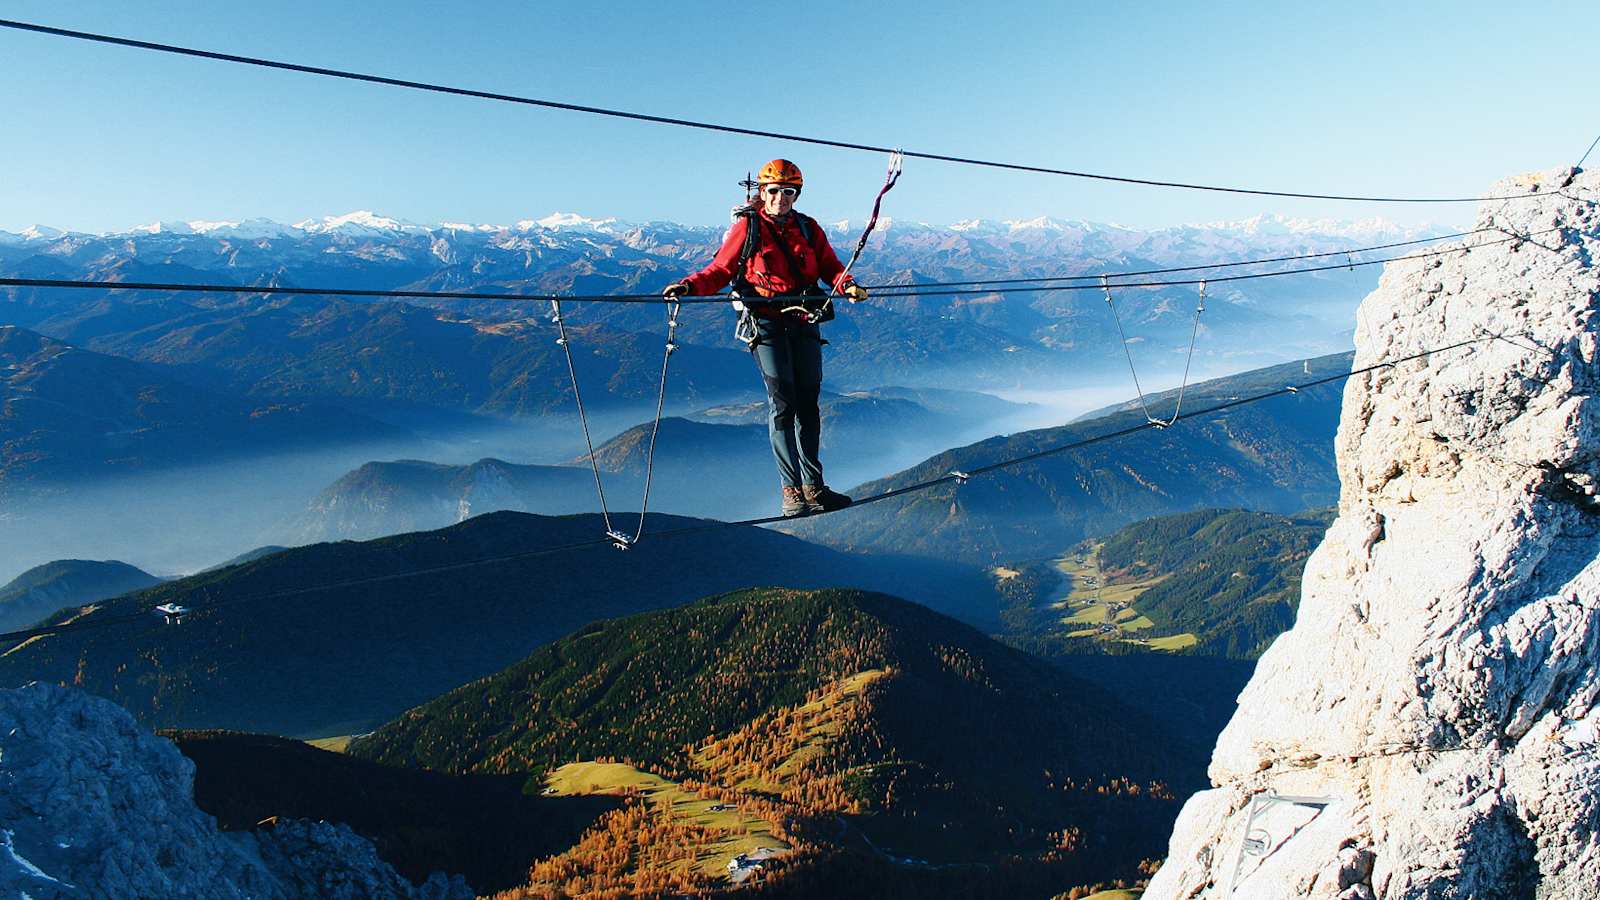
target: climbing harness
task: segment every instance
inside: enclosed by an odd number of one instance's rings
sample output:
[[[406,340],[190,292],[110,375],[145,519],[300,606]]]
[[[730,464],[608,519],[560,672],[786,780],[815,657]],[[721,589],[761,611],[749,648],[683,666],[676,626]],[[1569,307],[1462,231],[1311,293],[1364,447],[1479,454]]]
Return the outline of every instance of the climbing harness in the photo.
[[[1258,817],[1277,805],[1289,805],[1316,808],[1312,821],[1338,798],[1328,796],[1281,795],[1272,789],[1252,796],[1248,805],[1243,834],[1229,879],[1226,896],[1231,898],[1241,879],[1240,874],[1246,856],[1264,859],[1276,852],[1281,843],[1275,844],[1272,833],[1265,828],[1258,828],[1256,824]],[[1294,837],[1309,820],[1284,837],[1283,844]]]
[[[879,220],[884,196],[894,187],[903,171],[903,153],[897,150],[891,153],[884,183],[875,198],[872,210],[850,258],[835,281],[834,290],[825,292],[813,285],[794,295],[784,297],[790,304],[779,309],[779,313],[797,315],[809,324],[820,324],[834,319],[833,297],[839,292],[838,288],[863,253],[869,238]],[[759,339],[753,313],[744,301],[757,303],[774,298],[762,298],[744,276],[748,261],[759,251],[763,230],[760,216],[749,193],[756,183],[747,177],[741,184],[747,188],[747,207],[735,215],[747,218],[746,233],[734,283],[735,308],[740,314],[735,327],[735,339],[752,348]],[[802,267],[779,233],[775,241],[794,275],[798,277]],[[815,221],[803,214],[795,212],[796,221],[806,242],[811,244]]]
[[[1180,417],[1198,334],[1200,319],[1205,310],[1206,280],[1198,281],[1198,300],[1185,367],[1174,410],[1170,418],[1163,420],[1153,416],[1139,381],[1128,344],[1128,340],[1118,314],[1109,282],[1109,275],[1100,275],[1101,286],[1115,322],[1135,386],[1139,402],[1149,424],[1159,429],[1165,429],[1176,423]]]
[[[663,412],[669,366],[672,353],[678,348],[675,338],[681,304],[675,299],[667,301],[667,336],[662,363],[656,408],[646,455],[645,478],[638,525],[632,536],[628,535],[612,524],[580,389],[570,344],[558,298],[551,298],[552,320],[558,331],[557,344],[563,348],[570,375],[576,405],[600,504],[607,537],[617,549],[626,550],[637,544],[643,533],[653,477],[653,460]]]
[[[748,205],[735,215],[746,220],[745,240],[736,267],[736,274],[732,288],[733,306],[740,313],[735,328],[735,338],[752,350],[759,341],[759,332],[751,306],[772,302],[772,298],[763,297],[745,274],[749,262],[759,251],[764,230],[759,212],[753,205]],[[832,319],[832,311],[824,309],[812,299],[808,304],[802,300],[802,305],[783,308],[780,312],[799,311],[809,323],[815,324]],[[810,245],[817,225],[814,220],[802,213],[794,212],[794,217],[803,239]],[[801,269],[798,261],[785,243],[781,232],[776,235],[776,244],[796,277]],[[820,297],[823,293],[814,286],[804,292],[810,297]],[[745,181],[747,187],[755,182]],[[826,317],[820,315],[825,311]]]

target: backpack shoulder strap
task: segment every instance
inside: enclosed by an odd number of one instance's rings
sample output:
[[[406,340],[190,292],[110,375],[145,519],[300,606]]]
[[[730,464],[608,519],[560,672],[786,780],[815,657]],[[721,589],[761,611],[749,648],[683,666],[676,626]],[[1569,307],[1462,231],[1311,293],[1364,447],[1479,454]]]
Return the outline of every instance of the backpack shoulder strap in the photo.
[[[758,215],[754,207],[750,207],[738,214],[745,222],[746,230],[744,241],[739,260],[737,271],[742,275],[749,261],[755,256],[759,249],[762,238]]]

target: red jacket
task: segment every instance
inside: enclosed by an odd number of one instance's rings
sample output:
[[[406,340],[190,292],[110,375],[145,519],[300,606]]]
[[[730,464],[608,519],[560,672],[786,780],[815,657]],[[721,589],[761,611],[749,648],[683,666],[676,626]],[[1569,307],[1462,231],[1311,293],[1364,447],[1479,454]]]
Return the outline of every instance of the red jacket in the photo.
[[[807,242],[798,222],[798,213],[792,213],[781,224],[759,209],[754,215],[738,217],[711,264],[685,279],[690,295],[708,295],[716,293],[735,279],[738,261],[744,246],[748,224],[759,222],[762,232],[758,250],[748,263],[744,275],[761,295],[794,294],[814,285],[822,278],[839,290],[854,280],[845,272],[820,225],[813,224],[811,241]],[[797,278],[780,247],[774,242],[779,239],[783,240],[802,269]]]

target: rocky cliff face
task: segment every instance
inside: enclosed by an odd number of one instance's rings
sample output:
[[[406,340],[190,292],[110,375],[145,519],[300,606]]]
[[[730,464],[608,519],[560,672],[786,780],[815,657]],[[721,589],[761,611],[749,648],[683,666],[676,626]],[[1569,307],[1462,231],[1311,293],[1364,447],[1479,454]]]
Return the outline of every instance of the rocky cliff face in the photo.
[[[193,764],[170,742],[147,733],[119,706],[76,690],[37,684],[0,692],[0,896],[42,899],[90,897],[244,898],[425,898],[429,900],[469,900],[473,895],[462,880],[435,875],[419,890],[378,857],[371,843],[342,825],[283,820],[272,830],[224,833],[193,802]]]
[[[1600,325],[1600,175],[1567,169],[1502,181],[1491,193],[1540,196],[1485,204],[1478,225],[1526,235],[1528,239],[1388,266],[1378,289],[1361,305],[1356,336],[1358,367],[1464,341],[1477,343],[1354,378],[1346,385],[1337,445],[1342,491],[1338,519],[1306,568],[1298,622],[1264,655],[1215,751],[1209,774],[1215,787],[1188,801],[1147,898],[1592,898],[1600,895],[1600,553],[1600,413],[1596,351]],[[1503,237],[1486,232],[1467,239],[1468,245]]]

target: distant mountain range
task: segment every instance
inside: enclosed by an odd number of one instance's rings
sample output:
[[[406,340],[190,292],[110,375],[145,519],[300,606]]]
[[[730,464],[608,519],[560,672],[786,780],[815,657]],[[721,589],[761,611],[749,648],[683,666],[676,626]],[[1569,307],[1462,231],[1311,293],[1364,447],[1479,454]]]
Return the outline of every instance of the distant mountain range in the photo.
[[[504,509],[553,515],[592,511],[598,504],[586,453],[562,466],[516,465],[492,458],[457,467],[413,460],[367,463],[326,488],[289,527],[288,536],[298,543],[370,537],[445,526],[477,514]],[[767,403],[761,401],[712,407],[681,417],[664,417],[657,439],[650,508],[676,514],[726,518],[763,514],[775,505],[776,480],[766,425]],[[847,472],[934,434],[957,434],[998,423],[1028,407],[976,392],[890,387],[846,394],[824,393],[822,400],[824,464]],[[638,509],[653,423],[646,422],[625,430],[598,446],[595,453],[612,509]]]
[[[0,588],[0,630],[15,630],[34,624],[59,609],[92,603],[158,584],[164,580],[125,563],[113,561],[59,560],[30,569]]]
[[[313,299],[0,288],[0,319],[94,350],[178,366],[256,396],[393,403],[512,414],[545,412],[565,401],[543,302],[443,302],[432,307]],[[709,261],[723,228],[554,216],[507,226],[416,226],[365,212],[290,226],[266,222],[164,224],[102,237],[40,228],[0,237],[0,273],[12,276],[257,285],[488,290],[529,294],[651,292]],[[954,373],[972,384],[1007,384],[1072,367],[1079,372],[1111,365],[1120,355],[1115,328],[1097,291],[995,292],[986,294],[882,298],[849,309],[828,327],[830,384],[848,389],[885,383],[950,384]],[[880,227],[860,267],[864,281],[875,284],[1071,275],[1337,250],[1358,242],[1397,240],[1443,230],[1262,219],[1151,231],[1040,219],[1013,223],[968,222],[945,228],[895,221]],[[1354,305],[1376,282],[1376,269],[1212,285],[1202,358],[1240,365],[1340,349]],[[647,395],[664,325],[660,308],[636,305],[573,306],[568,319],[588,327],[576,335],[597,404]],[[736,364],[730,313],[714,306],[684,312],[677,391],[705,398],[750,387],[749,362]],[[1117,292],[1125,323],[1148,357],[1172,365],[1171,351],[1187,346],[1195,290],[1175,287]],[[836,244],[853,234],[847,222],[828,230]]]
[[[712,535],[650,538],[651,532],[705,524],[700,520],[651,515],[644,542],[624,553],[603,544],[546,556],[538,550],[602,538],[604,529],[596,515],[552,518],[497,512],[443,530],[402,535],[364,543],[342,542],[293,549],[93,605],[91,612],[66,608],[50,620],[114,615],[171,601],[197,609],[179,625],[165,625],[158,614],[137,622],[43,636],[0,655],[0,685],[13,686],[35,680],[71,682],[119,702],[150,726],[231,729],[297,735],[359,732],[437,694],[497,670],[593,620],[683,603],[709,594],[757,584],[815,587],[844,585],[893,590],[988,628],[997,624],[995,598],[982,574],[958,565],[851,556],[759,528],[726,528]]]
[[[794,591],[765,589],[717,596],[680,608],[595,623],[503,670],[429,702],[351,744],[349,752],[365,759],[461,774],[525,774],[536,789],[555,768],[572,760],[618,759],[668,778],[710,786],[699,790],[733,804],[764,799],[803,853],[835,858],[861,834],[884,858],[900,860],[908,880],[937,871],[951,897],[978,878],[993,888],[1032,868],[1023,880],[1064,885],[1133,873],[1140,860],[1160,855],[1160,836],[1184,790],[1200,779],[1200,755],[1106,693],[918,605],[856,590]],[[634,858],[655,858],[647,843]]]
[[[179,377],[169,369],[90,351],[14,326],[0,325],[0,472],[0,498],[59,485],[287,450],[398,437],[401,430],[323,404],[263,399],[250,400],[213,392]]]
[[[975,477],[965,484],[947,483],[813,522],[802,521],[790,526],[795,533],[843,549],[900,553],[984,563],[1041,556],[1065,549],[1085,537],[1104,534],[1139,518],[1206,507],[1238,506],[1286,513],[1333,502],[1339,486],[1334,466],[1333,439],[1339,417],[1342,386],[1334,382],[1279,399],[1239,407],[1117,440],[1049,456]],[[949,450],[888,478],[858,486],[853,493],[869,496],[1143,423],[1144,413],[1125,411],[1060,427],[1019,433]],[[1350,370],[1350,354],[1335,355],[1204,382],[1188,388],[1184,409],[1191,410],[1318,376]],[[1152,396],[1151,408],[1158,417],[1171,413],[1175,391]]]

